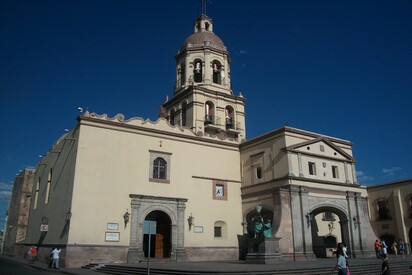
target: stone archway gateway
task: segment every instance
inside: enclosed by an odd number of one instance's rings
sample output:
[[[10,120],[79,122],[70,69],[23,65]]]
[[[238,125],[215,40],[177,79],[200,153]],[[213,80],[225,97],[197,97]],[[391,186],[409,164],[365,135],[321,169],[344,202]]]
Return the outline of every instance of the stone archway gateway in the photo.
[[[155,224],[155,230],[152,232],[144,230],[143,235],[143,251],[145,257],[149,257],[149,241],[150,243],[150,258],[170,258],[171,254],[171,221],[169,216],[163,211],[155,210],[148,214],[145,220],[144,229],[150,224],[147,222],[151,222]]]
[[[249,201],[244,204],[244,220],[249,216],[249,212],[257,205],[263,205],[268,212],[273,214],[272,233],[275,238],[279,240],[279,251],[283,260],[288,261],[312,260],[318,257],[327,257],[326,246],[339,241],[346,244],[352,257],[372,257],[374,254],[372,241],[377,239],[369,221],[367,198],[357,192],[342,190],[332,191],[325,186],[325,188],[290,185],[285,185],[265,192],[259,192],[243,195]],[[316,216],[326,212],[331,212],[337,217],[333,225],[336,229],[329,231],[326,223],[326,233],[322,235],[323,240],[321,246],[315,236],[316,230],[314,220]]]
[[[153,255],[151,252],[151,257],[166,258],[176,261],[184,260],[185,256],[184,239],[184,217],[187,199],[136,195],[130,194],[131,202],[130,231],[130,245],[128,251],[128,263],[137,263],[148,256],[146,248],[148,244],[148,237],[144,232],[144,225],[145,221],[156,221],[159,227],[158,234],[156,234],[152,243],[153,251]]]
[[[310,213],[308,213],[310,221],[310,226],[312,238],[312,248],[314,253],[317,258],[325,258],[331,255],[330,250],[335,250],[339,241],[346,244],[349,253],[352,251],[350,243],[348,216],[344,211],[330,205],[329,206],[325,205],[315,209]],[[328,232],[320,230],[322,229],[328,229]],[[326,223],[329,227],[325,226]]]

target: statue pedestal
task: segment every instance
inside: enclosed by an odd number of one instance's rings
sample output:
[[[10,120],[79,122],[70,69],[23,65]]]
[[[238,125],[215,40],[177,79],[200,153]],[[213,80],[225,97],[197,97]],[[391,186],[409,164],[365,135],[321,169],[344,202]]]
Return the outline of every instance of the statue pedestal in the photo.
[[[250,240],[249,243],[248,252],[246,256],[246,263],[251,264],[268,264],[277,263],[282,261],[282,256],[279,250],[279,242],[280,238],[256,238]]]

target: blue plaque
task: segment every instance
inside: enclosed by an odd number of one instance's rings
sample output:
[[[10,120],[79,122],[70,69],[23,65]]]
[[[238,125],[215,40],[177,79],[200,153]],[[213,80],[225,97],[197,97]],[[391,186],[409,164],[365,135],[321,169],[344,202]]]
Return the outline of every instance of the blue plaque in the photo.
[[[145,234],[157,235],[156,234],[156,221],[144,221],[143,232]]]

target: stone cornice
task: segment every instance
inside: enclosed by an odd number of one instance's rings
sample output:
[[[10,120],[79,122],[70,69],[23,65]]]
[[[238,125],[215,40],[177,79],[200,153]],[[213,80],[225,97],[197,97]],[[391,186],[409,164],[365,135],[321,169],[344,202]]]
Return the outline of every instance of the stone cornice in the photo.
[[[399,187],[403,187],[403,186],[412,184],[412,178],[408,179],[406,179],[398,181],[391,182],[382,184],[378,184],[366,186],[367,189],[370,190],[376,190],[383,189],[392,188],[396,186]]]
[[[304,152],[300,151],[295,148],[297,148],[313,144],[319,142],[323,142],[338,152],[346,158],[348,162],[355,162],[355,159],[350,155],[334,144],[334,143],[329,140],[331,139],[324,136],[321,136],[314,139],[299,143],[287,147],[283,150],[297,153],[301,153],[307,155],[315,156],[323,158],[326,158],[334,160],[338,160],[340,161],[342,159],[331,157],[330,157],[319,154]]]
[[[246,186],[241,188],[242,192],[242,198],[246,199],[247,198],[264,195],[281,189],[284,190],[291,190],[292,186],[300,187],[305,186],[301,188],[303,188],[305,192],[309,192],[340,195],[347,195],[348,189],[356,189],[354,190],[365,189],[362,186],[353,184],[339,183],[329,181],[325,181],[307,178],[302,178],[290,176],[280,178],[252,185]],[[325,189],[317,187],[311,187],[302,183],[303,184],[294,183],[288,184],[289,180],[296,180],[309,183],[325,184]],[[331,190],[328,185],[330,185],[342,187],[342,190]],[[268,185],[272,185],[277,183],[282,185],[278,185],[262,190],[261,186]],[[259,191],[252,191],[257,188]],[[352,192],[361,193],[356,191],[350,191]]]
[[[134,117],[124,121],[124,117],[121,113],[110,119],[106,114],[100,115],[93,113],[86,112],[78,118],[79,125],[85,125],[111,129],[116,130],[151,135],[157,135],[161,138],[178,139],[186,139],[188,142],[203,143],[210,145],[223,146],[238,150],[238,141],[220,140],[216,137],[216,138],[201,135],[201,133],[196,134],[190,129],[186,127],[182,127],[175,125],[170,125],[166,119],[160,118],[154,122],[150,120],[145,120],[139,117]]]
[[[179,102],[185,97],[186,97],[192,93],[204,93],[204,95],[208,95],[212,97],[222,97],[236,102],[240,102],[244,104],[245,104],[245,98],[242,96],[235,96],[231,90],[227,90],[232,94],[228,94],[223,92],[213,90],[207,87],[208,86],[207,84],[201,85],[197,84],[188,87],[176,90],[173,97],[162,105],[165,109],[169,107],[177,102]]]
[[[292,133],[302,135],[316,139],[317,138],[327,137],[331,142],[338,143],[349,146],[353,146],[351,142],[346,140],[335,138],[319,134],[303,130],[287,126],[284,126],[284,127],[277,129],[257,137],[251,139],[241,145],[241,149],[244,147],[249,147],[261,142],[271,139],[277,136],[287,135],[285,134],[288,133]]]
[[[136,194],[129,194],[129,197],[132,199],[148,200],[165,201],[173,201],[182,202],[186,202],[189,200],[185,198],[161,197],[162,196],[152,196]]]

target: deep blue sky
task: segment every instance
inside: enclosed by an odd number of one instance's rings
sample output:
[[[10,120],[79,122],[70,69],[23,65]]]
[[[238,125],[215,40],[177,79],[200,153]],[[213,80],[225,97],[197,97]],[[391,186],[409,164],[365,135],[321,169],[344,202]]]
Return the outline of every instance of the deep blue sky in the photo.
[[[242,92],[246,99],[247,138],[249,139],[286,125],[352,141],[360,183],[365,185],[388,182],[412,177],[412,153],[410,148],[412,117],[412,1],[346,0],[284,0],[280,1],[268,0],[213,0],[207,7],[207,13],[214,21],[214,31],[224,42],[232,56],[231,77],[235,94]],[[76,124],[77,107],[81,106],[99,114],[107,113],[111,117],[121,112],[127,118],[138,116],[155,120],[160,106],[167,95],[171,96],[175,78],[175,54],[185,40],[193,31],[193,21],[200,13],[200,0],[152,1],[109,1],[97,0],[35,1],[1,0],[0,5],[0,196],[0,227],[12,182],[19,170],[36,165],[39,155],[45,154],[56,139]]]

